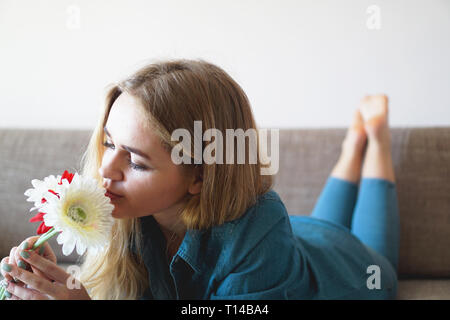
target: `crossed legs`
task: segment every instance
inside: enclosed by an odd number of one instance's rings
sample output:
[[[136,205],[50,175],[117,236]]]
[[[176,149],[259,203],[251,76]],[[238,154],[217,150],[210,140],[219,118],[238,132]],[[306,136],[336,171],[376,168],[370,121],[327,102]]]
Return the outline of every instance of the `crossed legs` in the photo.
[[[318,200],[311,216],[333,222],[344,226],[370,248],[387,258],[396,271],[398,264],[399,229],[398,207],[394,172],[391,153],[391,138],[388,123],[388,104],[387,97],[382,95],[364,97],[354,114],[352,123],[341,146],[342,151],[338,161],[334,167]]]

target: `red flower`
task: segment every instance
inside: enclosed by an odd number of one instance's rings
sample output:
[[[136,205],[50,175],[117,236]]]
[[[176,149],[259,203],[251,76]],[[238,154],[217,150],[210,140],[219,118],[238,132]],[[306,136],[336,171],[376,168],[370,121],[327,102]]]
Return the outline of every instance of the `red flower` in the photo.
[[[34,217],[29,220],[29,222],[34,222],[43,221],[43,217],[45,214],[46,213],[38,212]]]
[[[63,174],[59,183],[57,184],[62,185],[62,181],[63,179],[67,179],[69,182],[70,183],[71,183],[74,176],[74,174],[73,173],[69,173],[66,169]]]
[[[29,222],[37,222],[42,221],[42,222],[39,226],[36,232],[37,232],[38,235],[46,233],[46,232],[52,228],[45,225],[43,217],[46,214],[42,212],[38,212],[34,217],[29,220]],[[65,170],[60,180],[61,181],[57,183],[62,186],[62,179],[66,179],[71,183],[74,176],[74,174],[70,173],[66,170]],[[59,197],[58,193],[57,193],[52,190],[47,190],[50,192],[55,195]],[[46,198],[42,198],[41,203],[43,203],[47,202]]]
[[[46,214],[39,211],[34,217],[29,220],[29,222],[37,222],[42,221],[42,222],[39,226],[36,232],[37,232],[38,235],[46,233],[47,231],[51,229],[51,227],[46,226],[44,222],[43,216]]]

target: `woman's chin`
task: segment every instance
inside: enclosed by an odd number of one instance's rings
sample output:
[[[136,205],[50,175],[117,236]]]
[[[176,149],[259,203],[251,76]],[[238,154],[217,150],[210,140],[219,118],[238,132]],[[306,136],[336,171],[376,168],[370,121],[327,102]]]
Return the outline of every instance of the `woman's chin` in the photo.
[[[118,219],[123,218],[123,217],[120,210],[119,211],[117,207],[115,207],[112,212],[111,215],[113,218]]]

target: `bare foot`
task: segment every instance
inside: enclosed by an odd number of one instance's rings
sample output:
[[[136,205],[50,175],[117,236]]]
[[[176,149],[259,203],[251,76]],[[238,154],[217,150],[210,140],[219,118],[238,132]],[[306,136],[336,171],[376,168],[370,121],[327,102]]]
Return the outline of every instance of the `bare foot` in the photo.
[[[364,125],[364,121],[362,116],[359,110],[356,110],[353,115],[352,122],[348,130],[345,138],[342,144],[343,151],[354,153],[363,154],[365,149],[367,140],[367,136]]]
[[[371,141],[388,146],[390,146],[390,135],[388,121],[388,100],[387,96],[383,95],[374,95],[370,96],[366,96],[361,100],[359,109],[361,113],[362,117],[364,121],[364,127],[368,137],[370,144],[370,140]]]
[[[359,110],[356,110],[353,115],[352,123],[347,131],[346,136],[342,144],[342,148],[340,156],[332,171],[331,176],[349,181],[354,183],[358,183],[361,177],[362,159],[363,161],[364,153],[366,147],[367,137],[364,126],[364,122]]]
[[[380,178],[395,182],[395,175],[391,153],[391,137],[388,122],[388,98],[384,95],[365,96],[361,101],[360,109],[364,122],[364,126],[368,139],[368,146],[365,154],[365,158],[362,171],[362,176],[372,178]]]

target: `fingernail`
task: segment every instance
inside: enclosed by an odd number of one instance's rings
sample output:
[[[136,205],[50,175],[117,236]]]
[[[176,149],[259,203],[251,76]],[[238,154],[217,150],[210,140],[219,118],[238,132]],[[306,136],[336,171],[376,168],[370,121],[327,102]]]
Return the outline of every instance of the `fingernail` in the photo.
[[[26,263],[21,260],[19,260],[17,264],[19,267],[26,270],[27,268],[27,267]]]
[[[44,253],[45,249],[44,245],[42,245],[39,250],[39,255],[42,255]]]
[[[22,245],[22,249],[26,250],[27,248],[28,250],[28,243],[26,242]]]
[[[11,265],[5,263],[2,265],[2,269],[7,272],[10,272],[12,269]]]
[[[30,256],[30,254],[26,251],[21,251],[20,255],[25,259],[28,259]]]

